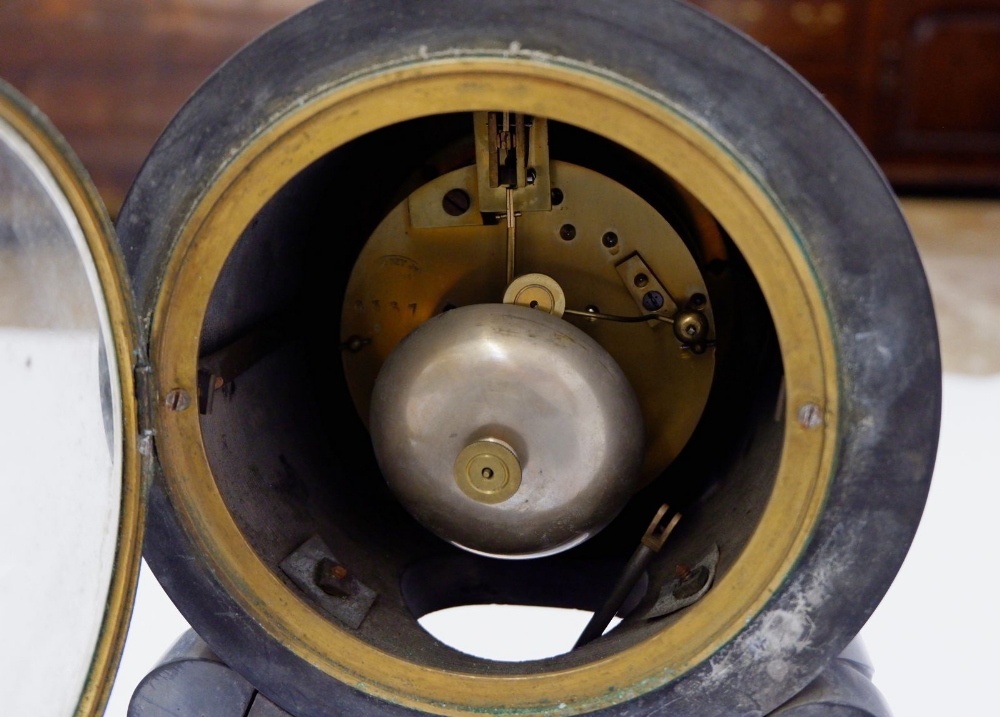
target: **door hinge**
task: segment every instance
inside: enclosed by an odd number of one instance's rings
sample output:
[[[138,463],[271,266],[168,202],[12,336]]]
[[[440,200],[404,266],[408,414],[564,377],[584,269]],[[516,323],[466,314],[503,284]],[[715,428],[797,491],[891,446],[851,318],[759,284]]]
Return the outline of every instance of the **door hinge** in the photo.
[[[155,434],[153,420],[154,385],[152,368],[141,358],[136,364],[134,370],[134,381],[138,418],[138,446],[143,466],[143,473],[150,477],[154,453],[154,438]]]

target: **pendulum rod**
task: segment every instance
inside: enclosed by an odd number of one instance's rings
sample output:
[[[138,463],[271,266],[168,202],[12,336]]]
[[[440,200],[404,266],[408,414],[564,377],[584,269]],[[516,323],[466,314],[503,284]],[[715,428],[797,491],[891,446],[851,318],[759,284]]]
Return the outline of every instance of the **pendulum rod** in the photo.
[[[506,202],[507,208],[506,213],[507,235],[506,278],[506,285],[510,285],[515,276],[516,224],[516,213],[514,209],[514,191],[509,185],[506,189]]]

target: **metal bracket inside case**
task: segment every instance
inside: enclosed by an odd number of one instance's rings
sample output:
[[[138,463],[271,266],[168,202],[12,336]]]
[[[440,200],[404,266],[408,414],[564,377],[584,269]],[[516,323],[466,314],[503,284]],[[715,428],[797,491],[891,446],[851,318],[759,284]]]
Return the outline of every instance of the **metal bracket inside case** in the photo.
[[[338,561],[320,537],[314,536],[283,560],[280,567],[296,586],[310,597],[315,604],[353,629],[357,629],[366,617],[377,597],[377,593],[362,583],[344,566]]]
[[[706,594],[713,584],[720,553],[717,545],[692,568],[685,570],[685,575],[679,576],[661,588],[658,600],[645,615],[646,620],[667,616],[698,601]]]

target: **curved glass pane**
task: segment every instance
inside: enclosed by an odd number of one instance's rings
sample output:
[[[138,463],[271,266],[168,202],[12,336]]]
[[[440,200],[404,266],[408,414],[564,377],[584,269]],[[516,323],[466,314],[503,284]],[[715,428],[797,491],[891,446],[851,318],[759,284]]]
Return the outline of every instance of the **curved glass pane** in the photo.
[[[14,129],[0,119],[0,491],[0,666],[5,714],[63,717],[76,713],[103,621],[115,559],[121,496],[121,407],[110,325],[95,267],[79,223],[44,162]]]

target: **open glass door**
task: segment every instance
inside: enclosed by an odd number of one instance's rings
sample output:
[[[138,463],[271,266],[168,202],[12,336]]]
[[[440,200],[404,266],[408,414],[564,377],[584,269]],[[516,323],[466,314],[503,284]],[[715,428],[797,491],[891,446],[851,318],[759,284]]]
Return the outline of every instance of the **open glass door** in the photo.
[[[77,161],[41,115],[9,87],[0,82],[0,407],[0,606],[0,673],[3,677],[4,713],[42,717],[87,717],[102,713],[119,659],[131,609],[141,545],[141,523],[137,418],[132,377],[134,358],[133,314],[109,218]]]

